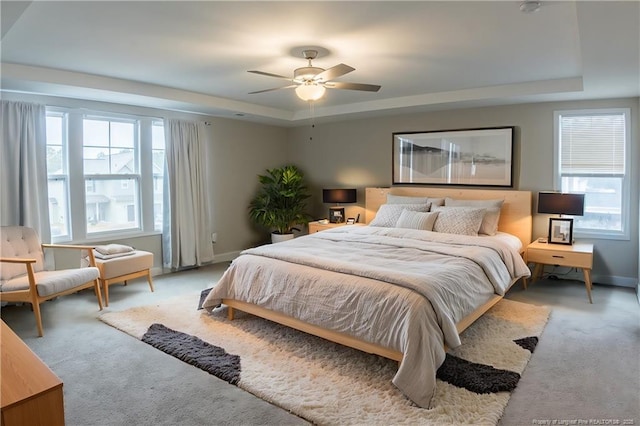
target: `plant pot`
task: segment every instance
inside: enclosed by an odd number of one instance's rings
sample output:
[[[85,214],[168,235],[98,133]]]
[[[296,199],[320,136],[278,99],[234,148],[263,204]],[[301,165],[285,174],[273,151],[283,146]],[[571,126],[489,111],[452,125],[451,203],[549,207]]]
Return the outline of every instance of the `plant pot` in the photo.
[[[293,239],[294,238],[294,234],[292,233],[284,234],[272,233],[271,236],[272,243],[276,243],[284,241]]]

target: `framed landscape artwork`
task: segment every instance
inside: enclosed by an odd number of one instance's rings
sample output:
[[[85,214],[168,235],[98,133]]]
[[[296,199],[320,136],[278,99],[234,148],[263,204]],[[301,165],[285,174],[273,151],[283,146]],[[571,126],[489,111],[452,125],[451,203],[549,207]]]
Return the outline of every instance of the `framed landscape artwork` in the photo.
[[[491,128],[403,133],[393,133],[393,184],[421,184],[512,187],[513,157],[513,127]]]

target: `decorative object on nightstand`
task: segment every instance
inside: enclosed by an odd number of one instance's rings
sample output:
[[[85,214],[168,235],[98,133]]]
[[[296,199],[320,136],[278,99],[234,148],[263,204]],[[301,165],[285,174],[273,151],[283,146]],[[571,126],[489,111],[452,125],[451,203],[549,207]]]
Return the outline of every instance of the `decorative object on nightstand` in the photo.
[[[329,221],[332,223],[341,223],[345,222],[345,217],[344,208],[339,206],[340,203],[355,203],[357,200],[357,193],[356,189],[323,189],[323,203],[337,204],[334,206],[330,207],[329,214]]]
[[[525,261],[536,264],[532,277],[532,281],[534,281],[542,276],[544,265],[556,265],[577,268],[582,268],[585,282],[585,286],[590,303],[593,303],[591,293],[592,287],[591,276],[591,272],[593,260],[593,244],[581,243],[577,243],[567,246],[555,245],[533,241],[527,248],[525,255]],[[527,282],[525,278],[524,283],[525,290],[527,287]]]
[[[569,245],[573,244],[573,218],[562,218],[562,215],[581,216],[584,214],[584,194],[552,192],[538,192],[538,213],[555,214],[560,214],[559,218],[549,218],[548,243]]]

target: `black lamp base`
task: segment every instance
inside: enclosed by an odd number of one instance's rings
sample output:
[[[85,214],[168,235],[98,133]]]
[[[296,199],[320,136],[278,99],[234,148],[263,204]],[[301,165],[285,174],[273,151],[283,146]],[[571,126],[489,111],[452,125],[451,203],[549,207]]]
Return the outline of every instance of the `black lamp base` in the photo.
[[[340,207],[330,207],[329,214],[329,219],[330,223],[344,223],[345,221],[345,212],[344,208]]]

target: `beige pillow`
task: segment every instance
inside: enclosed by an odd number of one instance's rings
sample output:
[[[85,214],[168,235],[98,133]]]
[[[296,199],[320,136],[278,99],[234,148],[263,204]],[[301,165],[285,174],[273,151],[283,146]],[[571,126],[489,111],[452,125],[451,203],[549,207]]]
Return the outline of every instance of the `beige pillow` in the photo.
[[[435,222],[439,212],[421,212],[406,210],[405,208],[402,212],[396,224],[396,228],[403,228],[421,230],[432,231]]]
[[[448,207],[435,207],[433,211],[438,213],[433,229],[436,232],[456,234],[473,236],[477,236],[484,216],[487,211],[483,208],[461,207]]]
[[[485,208],[486,212],[479,231],[478,234],[495,235],[497,231],[501,208],[505,200],[498,199],[494,200],[458,200],[447,197],[444,205],[450,207],[466,207]]]
[[[444,205],[444,198],[419,197],[411,196],[404,196],[389,194],[387,194],[387,204],[416,204],[431,203],[432,206],[440,206]]]
[[[431,206],[428,202],[424,204],[385,204],[381,205],[374,218],[369,224],[369,226],[388,227],[395,227],[398,220],[403,210],[407,210],[423,212],[428,212]]]

